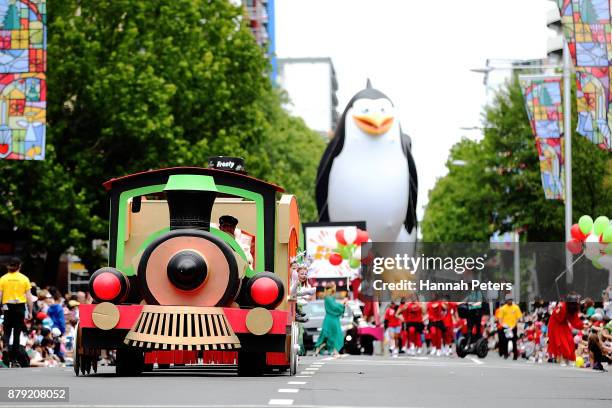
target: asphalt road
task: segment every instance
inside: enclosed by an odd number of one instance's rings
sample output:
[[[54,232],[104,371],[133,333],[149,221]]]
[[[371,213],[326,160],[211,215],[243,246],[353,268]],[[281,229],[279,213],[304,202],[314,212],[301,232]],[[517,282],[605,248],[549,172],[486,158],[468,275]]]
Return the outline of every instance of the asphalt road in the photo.
[[[183,408],[208,407],[228,407],[232,408],[282,406],[305,407],[483,407],[491,408],[516,407],[581,407],[612,407],[612,374],[549,364],[535,364],[522,361],[507,361],[491,356],[484,360],[450,357],[376,357],[348,356],[341,359],[302,357],[298,376],[274,375],[258,378],[238,378],[232,368],[198,371],[192,368],[160,370],[135,378],[117,378],[112,367],[104,367],[95,375],[76,378],[71,368],[0,369],[0,386],[61,386],[70,388],[70,406],[110,408],[119,407],[156,407],[179,406]],[[53,407],[66,406],[55,403],[28,402],[11,404],[20,407]]]

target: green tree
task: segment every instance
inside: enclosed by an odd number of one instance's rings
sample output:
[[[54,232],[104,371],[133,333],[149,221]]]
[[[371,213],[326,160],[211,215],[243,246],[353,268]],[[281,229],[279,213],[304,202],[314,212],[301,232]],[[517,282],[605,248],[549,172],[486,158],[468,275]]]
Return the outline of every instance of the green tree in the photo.
[[[561,242],[565,241],[564,228],[564,203],[560,200],[546,200],[542,189],[538,155],[525,108],[523,96],[518,81],[513,80],[497,94],[492,104],[484,110],[484,139],[478,142],[461,142],[451,150],[451,158],[464,158],[468,166],[456,169],[448,164],[449,174],[438,181],[431,192],[423,223],[423,235],[425,240],[454,242],[471,241],[481,241],[497,230],[504,231],[520,229],[525,240],[533,242]],[[601,150],[574,131],[572,136],[573,206],[574,219],[583,214],[599,215],[612,213],[612,163],[609,153]],[[464,153],[465,146],[473,144],[479,146],[470,154]],[[476,204],[482,203],[480,208],[465,198],[476,197]],[[576,112],[572,112],[575,124]]]
[[[281,107],[281,102],[286,100],[286,96],[273,93],[262,100],[269,126],[265,133],[269,136],[251,154],[257,162],[257,170],[255,175],[275,182],[284,187],[286,191],[297,196],[302,222],[316,221],[318,216],[315,199],[315,183],[318,164],[326,145],[321,135],[309,129],[301,119],[289,116]]]
[[[264,52],[256,43],[243,16],[244,10],[224,0],[166,0],[139,2],[124,0],[64,0],[48,10],[48,105],[47,160],[43,162],[20,162],[0,161],[0,195],[6,203],[0,210],[0,224],[11,225],[30,234],[28,251],[47,252],[46,280],[53,280],[58,257],[68,246],[75,246],[78,253],[86,257],[90,267],[95,260],[90,252],[91,239],[106,236],[108,211],[106,199],[101,183],[110,178],[154,168],[181,165],[204,166],[209,155],[233,155],[245,157],[250,174],[281,184],[300,198],[307,217],[312,217],[314,204],[310,195],[322,142],[298,120],[281,110],[280,100],[269,79],[269,63]]]
[[[423,221],[421,225],[424,242],[478,242],[487,241],[492,231],[490,224],[491,214],[489,210],[493,203],[493,192],[487,179],[489,175],[482,171],[484,166],[483,161],[482,145],[469,139],[463,139],[452,148],[447,162],[448,174],[438,180],[434,188],[430,191],[428,204]]]

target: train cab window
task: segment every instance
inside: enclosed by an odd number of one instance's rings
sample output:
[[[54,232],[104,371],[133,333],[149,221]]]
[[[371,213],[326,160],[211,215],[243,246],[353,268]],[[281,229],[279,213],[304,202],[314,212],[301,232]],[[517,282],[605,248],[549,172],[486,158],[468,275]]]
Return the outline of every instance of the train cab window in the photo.
[[[257,215],[255,202],[238,197],[224,194],[220,194],[216,199],[212,210],[211,219],[211,228],[222,230],[220,225],[222,217],[227,216],[237,221],[234,232],[234,237],[244,252],[252,266],[254,265],[255,255],[257,223]]]

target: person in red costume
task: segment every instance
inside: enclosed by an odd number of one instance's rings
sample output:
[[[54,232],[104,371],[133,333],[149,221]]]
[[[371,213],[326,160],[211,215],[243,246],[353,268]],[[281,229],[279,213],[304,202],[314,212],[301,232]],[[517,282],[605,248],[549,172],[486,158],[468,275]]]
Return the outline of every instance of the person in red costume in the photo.
[[[549,356],[556,359],[563,365],[567,365],[567,361],[575,362],[575,346],[572,331],[572,327],[579,330],[583,329],[583,324],[579,316],[579,296],[576,294],[569,294],[564,302],[559,303],[552,313],[549,320],[548,331],[549,338],[548,343],[548,350]]]
[[[391,303],[387,309],[384,318],[384,325],[387,331],[389,339],[389,347],[392,354],[395,358],[398,355],[401,344],[399,344],[400,334],[402,325],[401,320],[397,315],[398,305],[395,303]]]
[[[402,315],[404,322],[405,331],[407,332],[407,336],[408,354],[413,355],[417,355],[417,349],[420,354],[422,345],[421,337],[424,330],[423,317],[423,312],[421,303],[417,302],[416,296],[414,294],[409,301],[400,306],[397,313]]]
[[[446,295],[444,305],[443,304],[444,314],[443,321],[445,329],[443,336],[443,353],[446,355],[450,355],[452,351],[452,346],[454,342],[454,326],[455,322],[458,317],[457,305],[455,302],[451,302],[449,297],[450,296]]]
[[[432,346],[431,355],[437,354],[439,357],[442,353],[442,349],[441,351],[443,334],[445,330],[443,319],[443,308],[444,302],[440,301],[438,294],[434,294],[433,299],[427,306],[427,314],[429,322],[429,330]]]

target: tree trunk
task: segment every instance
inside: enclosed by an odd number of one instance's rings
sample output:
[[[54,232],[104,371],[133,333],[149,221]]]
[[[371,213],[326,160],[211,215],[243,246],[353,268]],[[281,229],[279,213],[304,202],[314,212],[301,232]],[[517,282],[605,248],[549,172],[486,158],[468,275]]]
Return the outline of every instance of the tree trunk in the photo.
[[[57,284],[58,275],[58,271],[59,261],[62,251],[56,250],[48,250],[44,264],[43,278],[42,285],[44,287],[49,285],[54,286]]]

